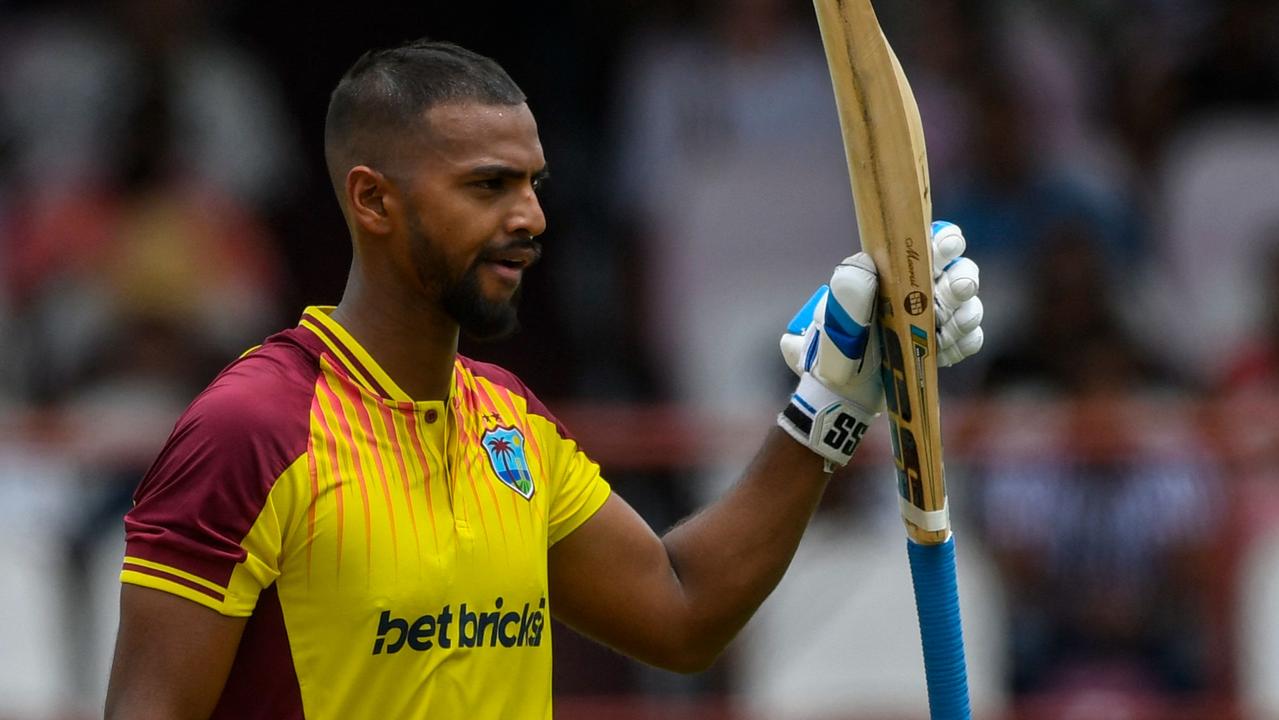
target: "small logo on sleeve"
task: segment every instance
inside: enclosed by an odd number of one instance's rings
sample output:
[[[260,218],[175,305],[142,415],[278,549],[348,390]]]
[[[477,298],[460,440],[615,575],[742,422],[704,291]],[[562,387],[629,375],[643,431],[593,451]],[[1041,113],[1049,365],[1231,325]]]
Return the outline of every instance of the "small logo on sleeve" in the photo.
[[[486,452],[492,468],[501,482],[527,499],[531,499],[535,491],[534,481],[527,460],[524,435],[518,428],[499,426],[485,432],[480,440]]]

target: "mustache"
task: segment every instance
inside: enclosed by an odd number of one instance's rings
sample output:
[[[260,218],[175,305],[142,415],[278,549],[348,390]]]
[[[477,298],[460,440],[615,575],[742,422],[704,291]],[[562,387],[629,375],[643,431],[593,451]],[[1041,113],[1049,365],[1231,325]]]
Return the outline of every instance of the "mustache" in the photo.
[[[484,260],[492,260],[512,251],[527,251],[532,255],[529,265],[535,263],[541,258],[543,251],[542,244],[531,237],[516,238],[504,243],[487,248],[480,258]]]

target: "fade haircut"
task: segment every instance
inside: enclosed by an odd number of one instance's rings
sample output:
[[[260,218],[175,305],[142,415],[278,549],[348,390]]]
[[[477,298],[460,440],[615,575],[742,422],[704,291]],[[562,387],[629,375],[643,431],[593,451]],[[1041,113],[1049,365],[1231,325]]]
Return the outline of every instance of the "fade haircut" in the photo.
[[[424,130],[423,117],[430,108],[442,103],[471,102],[494,105],[518,105],[526,101],[526,95],[494,60],[451,43],[421,39],[390,48],[368,51],[344,74],[331,95],[325,121],[325,156],[330,178],[342,203],[346,174],[352,166],[364,164],[383,172],[390,172],[393,158],[412,153],[414,142]]]

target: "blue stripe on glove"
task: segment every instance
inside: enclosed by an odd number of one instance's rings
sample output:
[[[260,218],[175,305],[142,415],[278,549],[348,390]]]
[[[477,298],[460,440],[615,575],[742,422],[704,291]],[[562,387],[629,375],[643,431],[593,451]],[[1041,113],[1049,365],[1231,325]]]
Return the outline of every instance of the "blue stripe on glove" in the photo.
[[[856,322],[840,304],[835,296],[831,295],[827,300],[824,324],[828,338],[839,349],[842,354],[851,359],[859,359],[863,356],[869,337],[869,327]]]
[[[803,366],[803,370],[807,372],[811,370],[815,362],[817,356],[818,348],[821,338],[821,332],[816,330],[811,337],[806,353]]]
[[[830,291],[829,285],[821,285],[795,315],[786,328],[786,332],[797,335],[803,335],[811,324],[818,304]]]

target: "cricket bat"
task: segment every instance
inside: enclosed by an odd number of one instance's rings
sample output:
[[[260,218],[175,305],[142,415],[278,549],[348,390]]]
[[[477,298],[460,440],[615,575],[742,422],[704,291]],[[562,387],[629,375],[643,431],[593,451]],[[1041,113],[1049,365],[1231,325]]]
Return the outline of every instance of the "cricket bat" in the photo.
[[[937,380],[937,348],[930,235],[931,202],[925,145],[917,105],[898,61],[881,30],[870,0],[814,0],[837,104],[862,247],[873,258],[879,275],[878,310],[883,342],[883,374],[891,437],[899,485],[900,505],[908,536],[908,552],[921,634],[931,720],[967,720],[971,717],[959,608],[954,551],[944,479]]]

